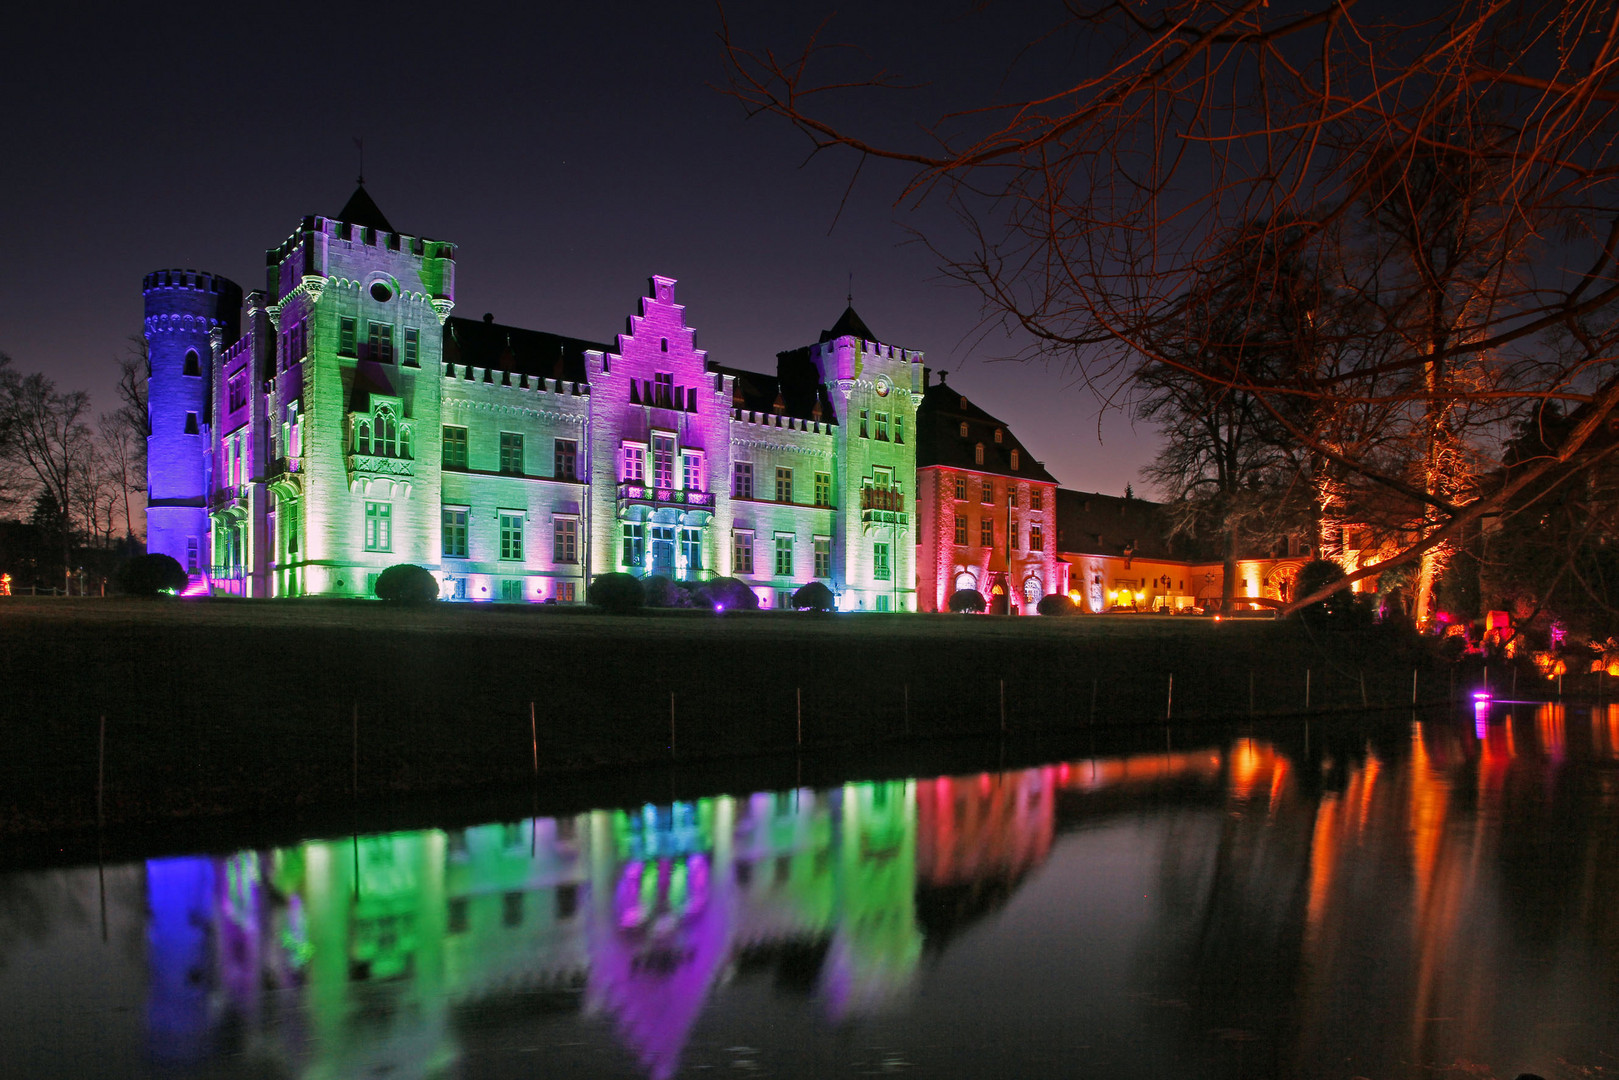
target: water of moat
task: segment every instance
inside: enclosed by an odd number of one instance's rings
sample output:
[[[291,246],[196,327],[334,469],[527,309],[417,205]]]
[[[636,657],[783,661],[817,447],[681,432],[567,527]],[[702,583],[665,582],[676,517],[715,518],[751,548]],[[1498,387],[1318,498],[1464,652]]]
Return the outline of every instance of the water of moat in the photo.
[[[811,1077],[894,1073],[939,1076],[1478,1077],[1619,1075],[1619,706],[1496,705],[1462,716],[1255,733],[1168,752],[1085,757],[1028,769],[747,794],[458,828],[313,840],[295,846],[0,875],[0,1074],[9,1077],[664,1077],[712,1074]]]

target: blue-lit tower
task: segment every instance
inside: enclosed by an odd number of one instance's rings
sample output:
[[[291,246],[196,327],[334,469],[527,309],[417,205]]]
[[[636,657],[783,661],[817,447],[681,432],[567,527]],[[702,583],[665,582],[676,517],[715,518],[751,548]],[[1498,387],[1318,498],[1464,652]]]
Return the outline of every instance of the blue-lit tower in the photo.
[[[206,573],[209,566],[208,470],[207,431],[210,415],[214,359],[220,349],[235,342],[239,335],[242,294],[239,285],[216,275],[192,270],[168,269],[146,275],[143,285],[145,305],[144,331],[150,368],[148,384],[147,551],[172,555],[194,576]]]

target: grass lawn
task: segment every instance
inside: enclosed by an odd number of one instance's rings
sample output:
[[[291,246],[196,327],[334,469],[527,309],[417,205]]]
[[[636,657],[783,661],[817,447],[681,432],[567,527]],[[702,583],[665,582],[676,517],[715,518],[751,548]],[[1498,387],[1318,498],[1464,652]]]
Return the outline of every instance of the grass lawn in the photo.
[[[361,797],[520,782],[531,775],[530,702],[542,771],[612,768],[670,759],[670,694],[674,694],[675,754],[688,761],[791,749],[797,742],[801,701],[803,741],[809,748],[998,733],[1003,719],[1013,733],[1163,721],[1173,674],[1175,720],[1247,715],[1250,697],[1258,714],[1302,711],[1307,691],[1315,708],[1360,704],[1362,674],[1370,703],[1409,703],[1413,668],[1421,667],[1425,699],[1446,694],[1449,677],[1411,643],[1383,634],[1313,634],[1295,623],[1138,616],[1009,619],[957,616],[667,612],[615,618],[580,609],[448,604],[410,610],[357,601],[162,601],[0,599],[0,674],[7,753],[0,767],[0,835],[94,825],[98,718],[107,717],[106,817],[113,824],[312,805],[350,799],[357,761]]]

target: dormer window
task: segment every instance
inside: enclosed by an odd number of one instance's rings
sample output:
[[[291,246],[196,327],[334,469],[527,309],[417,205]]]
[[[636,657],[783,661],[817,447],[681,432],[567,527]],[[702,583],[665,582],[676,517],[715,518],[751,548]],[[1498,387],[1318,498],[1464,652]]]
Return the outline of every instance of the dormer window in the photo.
[[[1010,468],[1015,471],[1019,469],[1019,454],[1018,450],[1014,449],[1010,451]]]
[[[984,445],[980,443],[975,444],[974,457],[975,464],[980,465],[984,464]]]
[[[996,428],[994,432],[994,442],[997,444],[1001,444],[1003,440],[1003,430],[1000,428]]]
[[[962,421],[959,426],[959,436],[964,439],[968,437],[968,424],[964,421]]]
[[[964,411],[968,408],[968,400],[963,396],[959,398],[960,409]]]

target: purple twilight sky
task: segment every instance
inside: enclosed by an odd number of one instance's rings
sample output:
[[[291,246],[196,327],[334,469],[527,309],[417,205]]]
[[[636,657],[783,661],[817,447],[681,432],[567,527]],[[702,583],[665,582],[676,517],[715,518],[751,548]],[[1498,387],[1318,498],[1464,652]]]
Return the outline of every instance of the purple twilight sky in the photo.
[[[22,371],[45,370],[61,387],[89,389],[96,412],[114,408],[115,358],[141,323],[141,275],[162,267],[196,267],[262,288],[264,253],[309,213],[335,214],[350,194],[359,165],[353,138],[364,136],[367,188],[399,230],[458,243],[457,313],[610,342],[655,272],[674,276],[700,345],[723,364],[773,371],[775,352],[813,341],[841,312],[852,271],[855,308],[885,341],[925,351],[931,368],[1011,425],[1065,486],[1120,494],[1154,452],[1155,434],[1112,411],[1098,427],[1098,402],[1069,372],[1036,364],[995,362],[1020,344],[998,336],[980,341],[978,296],[941,279],[936,260],[907,230],[950,240],[950,220],[938,208],[895,206],[903,173],[868,165],[839,217],[854,158],[829,154],[805,164],[806,139],[777,121],[751,120],[717,88],[726,78],[717,7],[675,3],[430,7],[407,4],[300,8],[31,5],[13,25],[0,187],[5,218],[0,347]],[[863,43],[875,59],[923,86],[850,104],[874,131],[908,137],[947,102],[987,100],[1042,72],[1040,64],[1083,64],[1074,54],[1017,56],[1034,29],[1058,14],[1057,5],[948,3],[884,4],[882,13],[837,15],[826,36]],[[727,10],[734,36],[749,45],[797,48],[825,12],[783,16],[772,5],[734,4]]]

